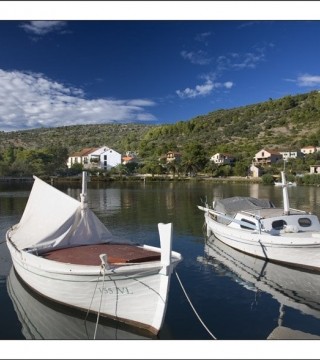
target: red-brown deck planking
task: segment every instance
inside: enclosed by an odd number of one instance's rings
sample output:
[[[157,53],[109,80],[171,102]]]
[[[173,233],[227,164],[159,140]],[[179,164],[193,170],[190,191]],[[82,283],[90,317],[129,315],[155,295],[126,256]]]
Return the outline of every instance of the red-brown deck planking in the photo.
[[[41,256],[47,259],[65,263],[84,265],[100,265],[101,263],[100,254],[107,254],[107,263],[136,263],[160,260],[161,254],[153,251],[144,249],[133,245],[121,244],[98,244],[96,245],[88,245],[54,250],[44,254]]]

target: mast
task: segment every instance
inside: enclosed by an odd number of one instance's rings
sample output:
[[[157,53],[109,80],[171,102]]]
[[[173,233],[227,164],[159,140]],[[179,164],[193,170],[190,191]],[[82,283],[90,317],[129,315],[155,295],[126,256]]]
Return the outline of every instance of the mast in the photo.
[[[88,172],[84,171],[82,173],[82,191],[80,195],[81,203],[81,210],[85,210],[87,207],[87,173]]]
[[[282,182],[283,194],[283,198],[284,214],[289,216],[290,212],[289,197],[288,196],[287,185],[284,171],[281,171]]]

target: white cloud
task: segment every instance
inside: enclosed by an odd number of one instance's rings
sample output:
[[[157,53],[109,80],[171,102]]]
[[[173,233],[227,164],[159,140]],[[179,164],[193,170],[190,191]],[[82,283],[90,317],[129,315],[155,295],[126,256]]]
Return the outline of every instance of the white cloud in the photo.
[[[196,85],[195,88],[187,88],[183,90],[177,90],[176,93],[179,97],[183,99],[188,98],[194,98],[202,96],[206,96],[210,94],[214,89],[223,88],[229,89],[233,87],[233,83],[229,81],[230,82],[221,83],[217,82],[215,83],[210,80],[207,80],[204,84],[200,85]]]
[[[205,84],[201,85],[196,85],[195,89],[187,88],[183,90],[182,91],[178,90],[176,92],[180,98],[193,98],[210,94],[214,86],[212,82],[211,81],[207,81]]]
[[[265,61],[264,49],[260,49],[253,53],[254,52],[244,54],[232,53],[227,56],[219,56],[217,59],[217,68],[220,72],[231,69],[234,70],[252,69],[256,68],[259,63]]]
[[[190,61],[191,63],[199,65],[206,65],[210,63],[211,61],[211,60],[207,55],[207,53],[201,50],[200,50],[196,52],[189,51],[191,52],[183,51],[181,52],[181,56],[185,59]]]
[[[233,86],[233,82],[229,81],[227,82],[226,82],[222,85],[227,89],[231,89]]]
[[[0,69],[0,129],[5,131],[34,128],[41,126],[48,127],[52,127],[79,124],[88,124],[118,122],[149,121],[156,120],[153,115],[147,112],[145,108],[155,105],[153,101],[146,99],[131,99],[127,100],[107,99],[86,99],[84,92],[80,89],[68,87],[62,84],[46,78],[41,74],[30,73],[15,71],[8,72]]]
[[[203,84],[197,85],[193,88],[188,87],[183,90],[176,90],[176,94],[182,99],[199,97],[208,95],[215,89],[230,89],[234,86],[233,82],[229,81],[222,83],[216,81],[216,78],[220,77],[227,71],[236,71],[248,69],[255,69],[259,63],[265,61],[266,46],[259,47],[255,47],[253,51],[241,54],[234,52],[227,55],[221,55],[216,58],[216,66],[215,70],[202,77],[206,80]],[[212,63],[213,58],[210,58],[206,52],[199,50],[201,51],[193,52],[182,51],[181,56],[194,64],[207,65]],[[210,33],[202,33],[203,39],[204,39],[211,35]],[[273,44],[268,44],[269,47],[273,47]]]
[[[64,21],[44,21],[40,20],[42,21],[32,21],[24,23],[21,26],[26,32],[34,34],[39,36],[46,35],[47,33],[55,31],[59,31],[66,26],[66,22]]]
[[[208,40],[211,35],[211,32],[206,32],[198,34],[197,34],[195,38],[196,41],[203,43],[207,46],[208,46],[208,43],[207,38]]]
[[[319,86],[320,84],[320,76],[318,75],[313,75],[306,74],[302,75],[297,78],[297,82],[298,86],[304,87],[308,87]]]

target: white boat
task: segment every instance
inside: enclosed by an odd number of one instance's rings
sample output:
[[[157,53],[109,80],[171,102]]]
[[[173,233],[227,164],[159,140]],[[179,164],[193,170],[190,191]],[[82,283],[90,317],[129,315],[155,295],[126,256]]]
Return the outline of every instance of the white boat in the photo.
[[[14,309],[21,324],[21,331],[26,340],[91,340],[95,337],[98,340],[144,340],[156,338],[156,335],[149,336],[135,329],[131,329],[124,324],[107,319],[100,320],[97,326],[95,316],[89,316],[84,319],[83,313],[49,300],[36,293],[20,280],[12,266],[7,279],[7,290],[12,302]]]
[[[267,199],[258,199],[251,197],[234,197],[213,201],[213,206],[197,206],[200,210],[204,211],[205,222],[207,229],[207,235],[213,234],[220,240],[226,244],[234,248],[257,257],[276,262],[285,263],[294,266],[312,269],[320,272],[320,225],[318,217],[314,214],[304,211],[290,208],[288,195],[287,186],[283,184],[283,207],[276,207],[272,202]],[[282,171],[282,183],[286,185],[285,175]]]
[[[297,186],[297,183],[295,182],[288,182],[287,181],[286,186],[290,187],[293,186]],[[273,184],[276,186],[281,186],[279,187],[283,186],[283,183],[282,182],[278,182],[278,181]]]
[[[6,234],[6,240],[14,266],[18,274],[27,285],[40,294],[57,302],[88,312],[97,314],[97,321],[101,315],[145,330],[156,335],[161,329],[166,312],[171,275],[175,267],[182,259],[179,253],[172,251],[172,224],[158,224],[161,247],[142,245],[126,240],[116,238],[87,206],[87,185],[86,172],[83,172],[81,201],[76,200],[36,177],[27,203],[19,223],[8,230]]]
[[[294,329],[285,325],[285,319],[286,308],[294,309],[305,315],[314,317],[315,319],[320,320],[320,300],[319,296],[320,280],[320,275],[316,272],[311,272],[304,269],[292,268],[257,258],[239,251],[228,246],[219,240],[213,234],[206,240],[204,250],[204,256],[198,257],[198,261],[205,265],[212,266],[215,272],[219,272],[231,278],[246,289],[255,293],[262,291],[272,296],[279,304],[279,312],[277,320],[277,326],[265,337],[268,339],[320,339],[320,335],[307,332],[296,324]]]

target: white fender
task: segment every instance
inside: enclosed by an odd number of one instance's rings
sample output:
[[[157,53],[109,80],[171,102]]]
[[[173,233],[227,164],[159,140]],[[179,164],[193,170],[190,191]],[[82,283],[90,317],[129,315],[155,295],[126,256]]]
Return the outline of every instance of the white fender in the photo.
[[[169,275],[169,273],[171,262],[172,240],[172,223],[164,224],[159,222],[158,227],[160,239],[161,255],[161,263],[162,269],[160,273],[165,275]]]

